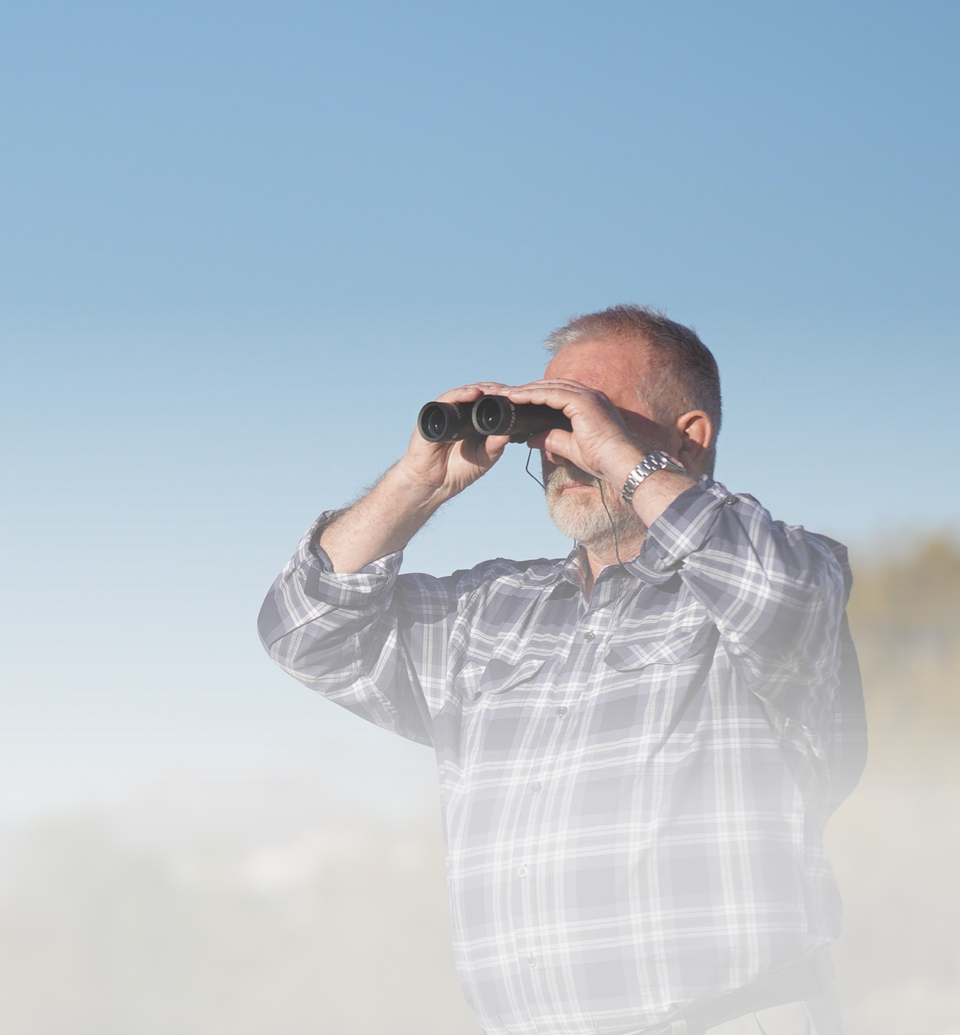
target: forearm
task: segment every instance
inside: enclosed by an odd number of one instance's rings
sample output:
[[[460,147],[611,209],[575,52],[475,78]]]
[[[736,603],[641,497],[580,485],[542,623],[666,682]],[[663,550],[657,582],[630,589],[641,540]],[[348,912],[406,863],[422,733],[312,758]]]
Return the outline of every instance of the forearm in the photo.
[[[327,556],[313,545],[335,513],[324,513],[301,540],[295,553],[267,593],[258,620],[259,637],[272,660],[283,670],[314,691],[382,727],[423,743],[430,743],[428,712],[419,677],[442,653],[447,637],[436,630],[456,610],[456,581],[420,575],[398,576],[400,554],[392,554],[368,566],[361,573],[334,573]],[[432,631],[425,646],[417,631],[425,625]]]
[[[670,471],[655,471],[643,480],[632,495],[631,504],[643,524],[649,528],[680,495],[696,483],[696,478]],[[613,445],[603,456],[604,469],[602,478],[619,491],[624,485],[631,471],[646,458],[646,454],[630,442],[621,442]]]
[[[375,560],[404,548],[449,496],[443,490],[410,477],[401,462],[389,470],[369,492],[322,531],[318,543],[327,554],[335,571],[341,573],[357,572]]]
[[[635,511],[648,529],[667,509],[676,499],[696,483],[695,478],[670,471],[657,471],[647,477],[634,492],[631,502]]]
[[[337,573],[355,573],[373,561],[404,548],[441,505],[481,477],[499,458],[509,440],[507,436],[471,436],[452,442],[428,442],[416,431],[403,457],[363,499],[343,513],[321,533],[318,543],[325,551]],[[499,383],[483,382],[450,391],[439,397],[438,402],[472,403],[481,395],[503,388]]]
[[[659,584],[678,574],[706,609],[718,629],[725,648],[751,690],[795,714],[820,706],[811,699],[835,681],[838,633],[846,597],[843,569],[826,542],[800,528],[773,521],[768,513],[751,497],[730,495],[719,483],[704,481],[677,500],[651,528],[639,556],[630,566],[638,577]]]

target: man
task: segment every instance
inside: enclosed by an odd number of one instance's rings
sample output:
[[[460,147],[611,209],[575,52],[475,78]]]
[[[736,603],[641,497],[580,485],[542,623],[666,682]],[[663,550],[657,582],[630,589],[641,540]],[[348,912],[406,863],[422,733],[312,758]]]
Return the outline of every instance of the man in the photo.
[[[274,660],[302,682],[375,723],[436,748],[440,774],[455,954],[465,997],[489,1035],[632,1035],[636,1033],[839,1032],[839,1022],[825,952],[839,930],[839,899],[820,839],[827,816],[855,783],[863,763],[862,700],[843,614],[850,579],[842,546],[772,519],[751,496],[730,494],[710,477],[720,416],[719,379],[714,359],[693,332],[644,307],[619,306],[575,320],[547,339],[554,354],[542,380],[515,388],[487,381],[447,392],[440,401],[467,403],[486,393],[563,410],[573,430],[550,430],[529,441],[542,451],[548,509],[558,527],[578,543],[565,561],[491,561],[444,578],[398,573],[402,547],[443,503],[481,477],[503,453],[505,436],[434,444],[415,434],[405,455],[353,508],[321,516],[277,581],[261,612],[260,633]]]

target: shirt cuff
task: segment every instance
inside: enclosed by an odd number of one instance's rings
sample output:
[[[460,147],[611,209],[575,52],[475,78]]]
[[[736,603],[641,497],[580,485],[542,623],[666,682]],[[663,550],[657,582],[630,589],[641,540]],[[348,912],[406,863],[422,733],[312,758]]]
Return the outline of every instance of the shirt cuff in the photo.
[[[360,611],[373,611],[379,606],[384,595],[391,592],[402,562],[402,551],[397,551],[375,560],[355,573],[339,573],[334,571],[330,558],[317,542],[321,533],[343,511],[336,510],[324,512],[304,535],[291,562],[294,577],[299,579],[307,596],[317,601],[339,608]]]
[[[739,502],[737,497],[730,494],[723,485],[703,475],[697,483],[678,496],[651,526],[638,557],[625,565],[637,577],[649,583],[660,584],[669,580],[689,555],[701,549],[709,537],[723,505]]]

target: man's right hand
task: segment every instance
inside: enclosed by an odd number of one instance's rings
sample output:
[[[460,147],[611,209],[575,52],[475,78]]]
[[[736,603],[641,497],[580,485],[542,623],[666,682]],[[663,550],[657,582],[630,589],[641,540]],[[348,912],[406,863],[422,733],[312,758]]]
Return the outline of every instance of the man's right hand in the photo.
[[[322,531],[319,541],[337,572],[355,572],[377,559],[404,547],[440,506],[485,474],[501,456],[510,437],[471,435],[455,442],[430,443],[415,430],[404,455],[364,497]],[[498,394],[506,387],[498,383],[484,382],[461,387],[443,394],[436,401],[451,403],[471,403],[483,394]]]
[[[509,440],[508,436],[484,436],[474,433],[454,442],[430,443],[415,430],[404,457],[397,464],[398,469],[415,484],[427,487],[438,496],[440,504],[458,494],[488,471],[500,457]],[[470,404],[484,394],[501,394],[506,386],[499,383],[485,382],[460,387],[438,397],[437,402],[460,404]]]

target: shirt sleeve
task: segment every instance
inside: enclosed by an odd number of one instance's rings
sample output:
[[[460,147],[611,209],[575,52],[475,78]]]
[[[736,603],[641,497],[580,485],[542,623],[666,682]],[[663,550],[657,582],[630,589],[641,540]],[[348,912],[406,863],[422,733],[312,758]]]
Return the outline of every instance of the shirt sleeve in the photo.
[[[421,743],[431,744],[431,708],[424,687],[436,688],[445,669],[449,627],[457,610],[457,574],[441,580],[424,575],[398,575],[402,555],[398,552],[377,560],[356,573],[335,573],[327,555],[316,543],[317,536],[337,512],[327,512],[311,527],[267,595],[258,618],[259,636],[272,659],[284,670],[315,691],[384,728]]]
[[[731,495],[723,486],[705,477],[675,500],[651,527],[639,557],[628,565],[641,579],[660,584],[677,575],[700,601],[719,630],[720,639],[748,688],[775,708],[807,725],[823,725],[839,680],[841,633],[847,594],[843,572],[835,554],[821,537],[772,519],[754,498],[746,494]]]

